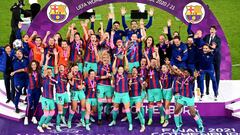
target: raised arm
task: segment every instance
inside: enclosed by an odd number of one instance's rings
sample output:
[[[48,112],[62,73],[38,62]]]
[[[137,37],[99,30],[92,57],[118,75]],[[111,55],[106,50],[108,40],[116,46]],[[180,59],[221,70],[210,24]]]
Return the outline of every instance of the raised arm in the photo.
[[[99,57],[97,49],[97,44],[94,44],[94,50],[96,58],[96,61],[99,62]]]
[[[55,58],[54,61],[54,73],[57,74],[58,72],[58,53],[56,47],[53,51],[55,57],[53,58]]]
[[[129,71],[129,63],[127,57],[127,53],[125,52],[124,56],[125,60],[124,58],[125,64],[125,71]]]
[[[44,77],[48,76],[47,75],[47,73],[48,61],[49,61],[51,56],[50,57],[48,53],[46,56],[45,66],[44,64],[43,78]]]
[[[150,17],[148,22],[145,27],[147,29],[149,29],[152,25],[153,19],[154,9],[152,8],[150,8],[150,11],[148,13]]]
[[[140,25],[141,37],[141,41],[144,41],[146,38],[146,29],[145,28],[143,19],[140,20]]]
[[[30,48],[34,48],[36,46],[32,41],[32,40],[37,34],[37,32],[35,30],[30,37],[28,41],[28,44]]]
[[[170,41],[174,38],[172,38],[171,30],[171,26],[172,24],[170,18],[167,23],[168,32],[167,36],[169,41]]]
[[[103,37],[104,33],[103,22],[100,22],[100,37]]]
[[[89,38],[89,36],[87,30],[87,25],[88,21],[82,22],[84,21],[81,21],[81,25],[83,29],[85,40],[86,42]]]
[[[128,29],[128,27],[126,23],[125,17],[126,11],[125,7],[122,7],[121,10],[122,20],[122,24],[124,28],[124,30]]]
[[[47,31],[43,40],[42,43],[44,46],[45,47],[47,47],[47,42],[46,44],[48,36],[52,33],[49,31]]]
[[[21,33],[22,23],[20,21],[18,24],[18,29],[16,33],[16,39],[22,39]]]
[[[70,32],[70,39],[69,40],[71,44],[74,40],[74,30],[73,30],[75,26],[75,23],[71,24],[71,25],[69,29],[71,30],[69,30]]]
[[[95,18],[96,18],[93,14],[90,19],[91,22],[90,29],[92,29],[95,33],[94,28]]]
[[[112,67],[113,74],[116,74],[117,70],[116,64],[117,60],[117,56],[115,54],[114,56],[114,61]]]
[[[114,41],[114,37],[115,31],[111,31],[110,44],[111,49],[114,49],[115,48]]]
[[[194,36],[194,32],[192,30],[192,22],[189,22],[188,25],[187,31],[188,35],[190,35]]]
[[[150,61],[147,53],[145,51],[144,53],[145,57],[147,60],[147,68],[151,67],[150,66]]]
[[[112,29],[113,17],[114,17],[112,13],[109,13],[108,18],[108,24],[107,25],[106,32],[110,33]]]

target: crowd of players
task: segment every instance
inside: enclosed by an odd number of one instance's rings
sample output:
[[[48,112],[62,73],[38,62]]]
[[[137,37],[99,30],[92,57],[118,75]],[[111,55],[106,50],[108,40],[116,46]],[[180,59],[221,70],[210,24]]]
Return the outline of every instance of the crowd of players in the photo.
[[[160,122],[163,127],[167,127],[170,114],[169,107],[173,96],[175,103],[174,119],[177,133],[182,126],[181,111],[183,106],[188,106],[192,117],[196,120],[200,132],[204,131],[203,123],[199,114],[194,105],[194,88],[200,88],[200,101],[204,94],[204,80],[206,75],[207,89],[206,95],[208,95],[209,79],[213,80],[212,81],[215,99],[217,101],[220,72],[221,51],[221,40],[216,34],[217,27],[211,25],[210,34],[203,37],[201,29],[194,33],[191,29],[193,23],[188,23],[188,35],[187,42],[183,43],[178,32],[171,33],[171,20],[167,21],[167,26],[163,28],[163,32],[159,37],[158,44],[151,35],[147,33],[147,29],[152,26],[154,10],[150,8],[149,15],[149,22],[145,25],[143,20],[132,20],[130,26],[127,25],[125,20],[126,8],[121,9],[123,31],[120,28],[121,24],[117,21],[113,21],[114,15],[109,12],[109,18],[106,30],[104,30],[104,24],[100,21],[100,27],[96,32],[94,29],[95,18],[93,17],[80,23],[84,33],[81,36],[74,23],[69,27],[66,36],[66,40],[58,33],[51,37],[50,31],[46,31],[46,36],[42,38],[38,36],[37,31],[34,31],[31,36],[21,34],[22,23],[19,23],[19,29],[16,35],[17,41],[12,45],[6,45],[0,52],[5,53],[7,57],[6,68],[4,75],[5,84],[7,92],[8,102],[12,99],[14,101],[17,113],[19,113],[18,103],[22,94],[26,91],[27,95],[27,106],[24,124],[28,126],[28,117],[33,113],[32,122],[38,125],[37,129],[41,132],[44,132],[44,128],[50,129],[48,125],[55,113],[55,106],[57,107],[56,122],[56,131],[61,132],[60,125],[61,121],[71,129],[72,120],[80,102],[80,123],[88,130],[90,130],[90,121],[94,122],[93,115],[97,113],[98,125],[102,124],[103,103],[105,103],[106,110],[105,113],[106,118],[112,120],[109,126],[116,125],[117,116],[119,112],[119,105],[123,103],[126,116],[123,120],[128,120],[129,124],[129,131],[133,130],[131,107],[135,104],[137,116],[141,124],[140,132],[144,132],[145,128],[145,112],[143,106],[144,99],[148,102],[148,120],[147,125],[151,125],[153,121],[153,108],[155,102],[159,109],[160,115]],[[38,123],[35,116],[40,99],[41,102],[43,114]],[[68,110],[68,121],[65,120],[65,115]],[[12,98],[10,92],[11,84],[12,86]],[[197,85],[194,84],[197,79]]]

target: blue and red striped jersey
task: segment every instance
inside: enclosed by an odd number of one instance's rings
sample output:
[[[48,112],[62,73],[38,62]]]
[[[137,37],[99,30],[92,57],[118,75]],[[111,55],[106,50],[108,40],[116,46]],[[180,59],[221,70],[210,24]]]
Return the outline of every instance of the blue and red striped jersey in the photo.
[[[97,76],[99,76],[101,78],[101,76],[106,76],[108,72],[109,73],[112,73],[111,65],[110,64],[106,65],[105,65],[101,62],[99,62],[98,65],[98,69]],[[107,85],[111,85],[111,78],[106,78],[108,79],[102,79],[99,80],[99,84]]]
[[[148,71],[147,67],[139,67],[138,70],[139,75],[141,80],[146,80],[148,75]]]
[[[96,78],[93,80],[88,79],[90,78],[86,78],[84,82],[85,84],[86,90],[85,95],[86,93],[86,98],[97,98],[97,80],[99,79]]]
[[[75,91],[79,90],[78,87],[79,85],[83,84],[83,76],[81,72],[78,72],[75,76],[74,74],[72,79],[74,82],[73,86],[72,84],[71,86],[71,90]]]
[[[67,91],[67,86],[68,80],[67,73],[60,73],[59,71],[59,73],[55,75],[55,78],[58,82],[55,87],[56,87],[56,93],[63,93]]]
[[[70,55],[70,61],[75,62],[83,63],[83,55],[82,57],[83,53],[82,50],[83,52],[83,43],[84,43],[81,39],[81,44],[77,44],[74,40],[70,45],[70,50],[71,48]]]
[[[90,42],[90,39],[87,43],[87,45],[85,51],[85,55],[84,60],[87,62],[96,63],[96,57],[94,49],[94,45]]]
[[[28,89],[31,90],[35,89],[36,88],[41,88],[42,84],[41,73],[37,72],[38,71],[33,71],[33,72],[28,74],[29,78]]]
[[[173,92],[174,94],[179,93],[182,85],[182,77],[178,76],[175,76],[174,79],[173,88]]]
[[[149,89],[153,89],[160,88],[159,75],[159,73],[156,68],[152,69],[153,68],[150,68],[148,74],[149,82],[148,83],[148,87]]]
[[[194,77],[190,76],[186,78],[183,78],[182,84],[181,87],[179,94],[182,96],[190,98],[194,97],[193,96],[194,82],[195,84],[194,79]]]
[[[124,65],[124,57],[123,59],[124,55],[124,49],[122,48],[118,49],[120,48],[115,48],[113,52],[115,53],[113,54],[117,56],[116,67],[121,66],[119,65]]]
[[[172,76],[169,72],[165,73],[161,72],[160,75],[160,79],[162,87],[162,89],[167,89],[172,88],[173,77]]]
[[[149,59],[151,59],[153,56],[154,51],[154,47],[147,47],[146,46],[145,51],[147,54]]]
[[[114,81],[115,87],[115,92],[122,93],[128,92],[128,73],[126,72],[124,72],[123,75],[121,75],[117,74],[119,73],[115,74],[114,78],[115,82]]]
[[[133,77],[128,80],[132,82],[130,88],[129,93],[131,98],[132,97],[141,96],[141,92],[142,88],[141,85],[143,81],[142,82],[139,76],[137,77]]]
[[[129,62],[138,62],[139,60],[139,54],[138,50],[139,52],[138,48],[139,50],[138,43],[136,42],[130,42],[129,46],[130,46],[128,49],[127,53],[127,57]]]
[[[53,88],[56,83],[56,80],[55,82],[52,78],[51,80],[47,75],[47,77],[43,77],[43,91],[42,96],[46,98],[53,99],[54,97],[53,92]]]
[[[47,47],[47,49],[46,47],[44,51],[44,55],[45,57],[48,53],[50,57],[51,56],[48,62],[48,66],[54,66],[55,58],[55,56],[53,52],[54,48]],[[44,64],[46,60],[46,56],[44,59]]]

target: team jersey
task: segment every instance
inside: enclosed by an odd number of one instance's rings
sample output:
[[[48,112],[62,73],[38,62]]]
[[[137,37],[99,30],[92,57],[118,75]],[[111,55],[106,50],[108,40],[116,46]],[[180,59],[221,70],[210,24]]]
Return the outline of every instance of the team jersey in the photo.
[[[145,51],[147,54],[149,59],[153,58],[154,48],[155,47],[147,47],[146,46]]]
[[[95,80],[91,80],[88,78],[86,78],[84,82],[85,84],[86,90],[85,95],[86,93],[86,98],[97,98],[97,82],[98,78],[93,79]]]
[[[173,90],[174,95],[175,94],[180,92],[182,80],[183,80],[182,77],[178,76],[176,76],[174,77]]]
[[[106,76],[108,74],[106,73],[111,73],[112,71],[111,67],[108,63],[108,65],[104,65],[102,62],[99,62],[98,64],[98,68],[97,77],[98,75],[100,79],[102,75],[103,76]],[[101,79],[99,80],[99,84],[106,85],[111,85],[111,78],[106,78],[108,79]]]
[[[173,77],[172,76],[169,72],[166,73],[160,72],[160,80],[162,88],[163,89],[167,89],[172,88]]]
[[[79,90],[78,87],[79,85],[83,84],[83,76],[81,72],[78,72],[75,76],[74,74],[72,79],[74,82],[73,86],[72,84],[71,86],[71,90],[75,91]]]
[[[70,51],[71,49],[70,56],[70,61],[75,62],[83,63],[83,55],[82,57],[83,53],[83,47],[84,41],[83,43],[82,39],[80,44],[77,44],[74,40],[70,45]]]
[[[188,57],[188,53],[187,46],[183,43],[182,42],[179,46],[173,45],[172,46],[172,51],[171,64],[174,65],[175,65],[179,68],[185,68],[186,66],[186,62]],[[181,57],[181,61],[180,62],[177,58],[180,56]]]
[[[51,56],[48,62],[48,66],[50,66],[54,67],[55,63],[55,56],[53,52],[54,48],[52,48],[48,47],[44,49],[44,56],[46,56],[48,53],[50,57]],[[45,64],[46,58],[46,57],[45,57],[44,62]]]
[[[28,87],[29,90],[32,90],[38,88],[36,89],[41,88],[42,82],[40,81],[42,81],[41,77],[41,73],[40,73],[36,71],[31,72],[33,73],[28,73],[29,80]]]
[[[96,63],[96,57],[94,49],[94,45],[92,44],[90,40],[87,42],[87,45],[85,51],[85,55],[84,60],[87,62]]]
[[[53,91],[54,85],[57,83],[56,80],[53,79],[47,76],[45,77],[43,77],[43,91],[42,96],[46,98],[53,99],[54,98]]]
[[[58,59],[58,65],[64,65],[65,67],[68,66],[69,59],[70,55],[70,47],[68,47],[65,49],[64,49],[61,47],[57,45],[56,44],[56,48],[59,54]]]
[[[200,70],[214,70],[214,64],[213,66],[214,58],[214,54],[212,53],[208,53],[204,54],[202,51],[199,57],[199,66]]]
[[[176,85],[176,89],[175,87],[174,92],[175,94],[178,93],[182,96],[191,98],[193,97],[194,81],[194,77],[190,76],[186,77],[188,78],[178,77],[177,76]]]
[[[129,90],[130,97],[142,96],[141,95],[141,89],[142,89],[141,85],[143,81],[141,80],[139,76],[135,77],[133,77],[128,80],[132,82]]]
[[[111,43],[108,41],[104,40],[100,45],[99,43],[98,50],[101,51],[105,51],[110,52],[111,48]]]
[[[13,70],[16,71],[20,69],[25,69],[27,68],[29,63],[28,59],[23,57],[21,60],[15,57],[14,57],[12,61]],[[27,81],[28,77],[28,74],[25,72],[18,72],[20,73],[15,73],[14,75],[14,79],[16,82],[20,82],[16,80],[18,80]],[[15,85],[17,85],[16,83]]]
[[[114,77],[115,83],[114,81],[115,87],[115,92],[122,93],[128,92],[128,76],[127,72],[124,72],[123,75],[119,75],[117,72]]]
[[[42,45],[38,47],[38,46],[34,44],[30,39],[28,42],[29,47],[32,49],[33,55],[33,60],[35,60],[39,62],[40,64],[41,60],[42,54],[44,51],[43,47],[42,46]]]
[[[128,46],[127,57],[129,62],[138,62],[139,60],[139,55],[138,51],[139,51],[138,43],[136,42],[130,42]]]
[[[138,70],[139,75],[141,80],[146,80],[148,75],[148,69],[145,67],[139,67]]]
[[[67,91],[67,86],[68,80],[67,73],[66,72],[62,73],[59,72],[59,73],[55,75],[55,78],[57,81],[58,82],[55,87],[56,87],[56,93],[63,93]]]
[[[115,56],[117,56],[116,67],[121,66],[119,65],[124,65],[124,57],[123,59],[124,55],[124,51],[126,51],[122,48],[115,48],[114,53]]]
[[[160,88],[159,77],[159,73],[156,68],[152,69],[153,68],[150,68],[148,73],[148,77],[149,81],[148,82],[148,87],[149,89],[153,89]]]

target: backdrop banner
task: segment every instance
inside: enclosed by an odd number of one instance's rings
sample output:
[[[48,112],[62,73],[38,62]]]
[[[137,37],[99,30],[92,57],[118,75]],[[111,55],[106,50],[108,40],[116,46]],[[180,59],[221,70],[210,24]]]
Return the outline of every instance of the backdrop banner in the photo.
[[[179,19],[186,24],[191,20],[194,20],[194,24],[191,29],[195,32],[199,29],[203,30],[203,35],[208,34],[211,25],[217,26],[217,34],[221,39],[222,43],[221,52],[222,56],[221,67],[221,80],[231,80],[232,76],[232,68],[231,57],[227,40],[221,27],[219,23],[207,5],[201,0],[195,0],[194,2],[191,0],[181,0],[181,2],[176,2],[176,0],[73,0],[60,0],[58,1],[54,0],[50,0],[43,9],[39,13],[35,18],[31,24],[29,29],[27,33],[30,34],[34,31],[37,31],[40,36],[44,38],[46,31],[51,31],[51,35],[52,35],[59,31],[61,28],[75,17],[84,12],[92,8],[106,4],[112,3],[123,2],[134,2],[143,3],[160,8],[175,16]]]

